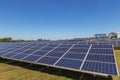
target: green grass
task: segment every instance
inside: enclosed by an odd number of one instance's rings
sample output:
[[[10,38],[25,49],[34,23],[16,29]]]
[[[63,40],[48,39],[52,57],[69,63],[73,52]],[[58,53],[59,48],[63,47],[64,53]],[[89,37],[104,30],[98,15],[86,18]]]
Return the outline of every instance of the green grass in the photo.
[[[70,72],[71,71],[62,70],[59,74],[59,69],[47,68],[47,67],[35,65],[29,66],[27,66],[31,64],[24,63],[14,62],[8,63],[4,63],[9,61],[11,60],[4,61],[4,60],[2,61],[1,59],[0,64],[0,80],[77,80],[81,77],[82,73]],[[81,80],[105,80],[107,79],[99,78],[100,79],[90,78],[92,79],[88,78],[92,75],[85,74]],[[120,50],[115,50],[117,60],[118,66],[119,70],[120,68]],[[120,80],[120,77],[113,77],[113,79],[111,80]]]
[[[120,50],[115,50],[116,59],[118,67],[119,73],[120,75]],[[120,76],[118,77],[113,77],[113,80],[120,80]]]

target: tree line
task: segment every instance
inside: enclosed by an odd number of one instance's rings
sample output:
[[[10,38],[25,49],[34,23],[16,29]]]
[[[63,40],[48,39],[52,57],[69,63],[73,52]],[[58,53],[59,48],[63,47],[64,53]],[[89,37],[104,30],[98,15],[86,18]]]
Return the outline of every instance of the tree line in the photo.
[[[47,39],[41,39],[41,38],[37,40],[26,40],[20,39],[14,40],[10,37],[6,37],[4,38],[0,38],[0,42],[23,42],[36,41],[45,41]]]

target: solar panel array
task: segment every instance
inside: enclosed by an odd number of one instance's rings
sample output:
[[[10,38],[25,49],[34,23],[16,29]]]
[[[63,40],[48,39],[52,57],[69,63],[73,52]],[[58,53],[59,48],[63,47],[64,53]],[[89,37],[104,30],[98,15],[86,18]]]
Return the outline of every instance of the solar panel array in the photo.
[[[70,42],[68,41],[63,43],[68,44],[98,44],[103,45],[101,44],[106,45],[104,44],[109,45],[113,45],[115,47],[120,47],[120,41],[108,42]]]
[[[0,43],[0,57],[10,59],[15,60],[32,63],[37,64],[50,66],[65,69],[72,70],[82,72],[80,71],[90,73],[96,74],[95,73],[99,74],[112,75],[118,75],[118,72],[115,59],[113,47],[112,45],[103,43],[98,44],[96,43],[90,43],[86,44],[82,43],[78,43],[56,42],[23,42],[19,43]]]

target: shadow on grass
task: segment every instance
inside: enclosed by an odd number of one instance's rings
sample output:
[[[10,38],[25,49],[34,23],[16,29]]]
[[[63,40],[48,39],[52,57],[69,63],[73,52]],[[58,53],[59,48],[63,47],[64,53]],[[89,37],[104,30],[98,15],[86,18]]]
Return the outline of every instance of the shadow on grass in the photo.
[[[5,63],[10,65],[22,67],[27,69],[41,72],[50,74],[58,76],[61,76],[69,78],[73,80],[112,80],[112,77],[111,76],[109,77],[95,76],[90,74],[86,74],[78,72],[71,71],[67,70],[60,69],[49,67],[38,65],[28,63],[22,62],[11,60],[0,58],[0,63]]]

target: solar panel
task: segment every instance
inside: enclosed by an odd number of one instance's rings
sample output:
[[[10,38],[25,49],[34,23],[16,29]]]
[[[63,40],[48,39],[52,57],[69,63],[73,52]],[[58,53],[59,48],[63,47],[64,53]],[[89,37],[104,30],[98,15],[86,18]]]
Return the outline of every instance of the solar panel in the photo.
[[[25,43],[16,43],[8,44],[8,46],[6,42],[6,44],[0,44],[0,57],[5,58],[7,58],[20,61],[28,62],[37,64],[46,65],[59,68],[65,69],[72,70],[80,72],[84,72],[96,74],[113,75],[118,75],[118,71],[117,68],[114,54],[113,47],[111,44],[95,44],[97,43],[89,44],[82,43],[74,44],[65,44],[62,42],[46,42],[48,43],[42,42],[27,42]],[[2,46],[5,46],[3,49]]]

